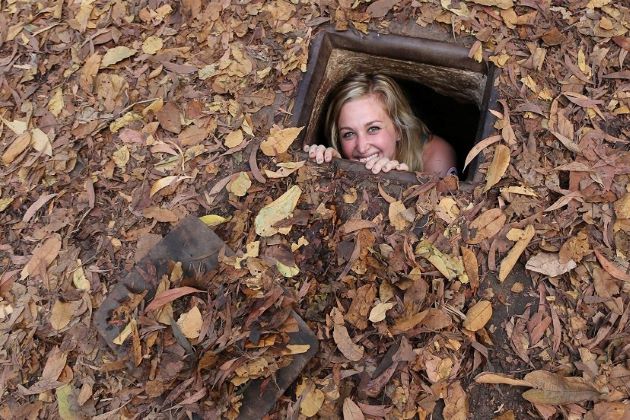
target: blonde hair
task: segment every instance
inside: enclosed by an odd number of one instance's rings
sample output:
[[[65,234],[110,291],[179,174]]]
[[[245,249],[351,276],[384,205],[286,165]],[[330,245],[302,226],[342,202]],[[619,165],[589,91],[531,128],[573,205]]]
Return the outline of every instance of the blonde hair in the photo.
[[[342,81],[332,92],[332,99],[326,115],[326,131],[331,145],[342,154],[342,150],[339,143],[338,120],[343,105],[350,101],[361,98],[366,95],[373,94],[381,100],[400,138],[396,148],[396,160],[402,163],[406,163],[411,171],[422,171],[422,157],[424,145],[428,140],[430,133],[426,125],[414,115],[407,99],[396,82],[390,77],[380,74],[367,74],[361,73],[349,77]]]

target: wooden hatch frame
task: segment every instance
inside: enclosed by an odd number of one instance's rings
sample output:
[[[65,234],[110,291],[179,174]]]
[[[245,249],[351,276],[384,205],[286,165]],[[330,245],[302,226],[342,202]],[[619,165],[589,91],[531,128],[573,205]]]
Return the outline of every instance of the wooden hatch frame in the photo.
[[[314,38],[309,55],[309,66],[299,86],[293,110],[293,125],[305,127],[302,136],[302,145],[321,143],[321,139],[317,139],[317,129],[323,120],[324,104],[331,90],[351,72],[371,72],[378,71],[396,78],[413,81],[429,87],[442,95],[474,103],[481,112],[473,145],[492,134],[495,117],[488,111],[496,106],[497,92],[494,84],[499,69],[488,61],[478,62],[468,57],[469,49],[461,45],[429,39],[386,34],[370,33],[366,35],[351,31],[337,32],[328,27]],[[475,159],[469,166],[466,183],[476,183],[482,179],[478,173],[479,159]],[[415,175],[396,172],[390,177],[406,183],[417,181]],[[353,170],[362,166],[342,159],[344,168]]]

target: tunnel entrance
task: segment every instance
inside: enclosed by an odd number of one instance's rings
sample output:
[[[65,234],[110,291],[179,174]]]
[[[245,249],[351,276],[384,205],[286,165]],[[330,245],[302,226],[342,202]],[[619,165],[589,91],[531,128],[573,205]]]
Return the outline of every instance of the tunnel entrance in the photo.
[[[406,95],[416,116],[426,123],[431,131],[449,141],[456,151],[458,168],[461,179],[474,182],[479,162],[475,161],[462,173],[465,158],[470,149],[480,140],[490,135],[495,118],[488,111],[496,102],[496,94],[493,86],[496,73],[495,65],[485,62],[479,63],[468,57],[468,49],[458,45],[428,39],[379,34],[361,35],[349,32],[340,33],[324,30],[314,40],[310,53],[308,70],[300,85],[294,108],[294,124],[305,126],[303,144],[327,144],[324,128],[325,115],[330,99],[330,91],[348,75],[358,72],[386,74],[396,80]]]

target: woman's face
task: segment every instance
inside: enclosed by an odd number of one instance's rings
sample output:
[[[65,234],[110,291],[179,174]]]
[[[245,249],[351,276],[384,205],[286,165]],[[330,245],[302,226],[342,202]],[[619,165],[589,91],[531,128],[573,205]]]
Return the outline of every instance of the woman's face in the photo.
[[[345,103],[342,107],[337,121],[339,141],[344,157],[353,160],[364,162],[374,157],[385,157],[389,159],[394,159],[396,154],[396,146],[398,135],[396,128],[381,99],[377,95],[369,94]]]

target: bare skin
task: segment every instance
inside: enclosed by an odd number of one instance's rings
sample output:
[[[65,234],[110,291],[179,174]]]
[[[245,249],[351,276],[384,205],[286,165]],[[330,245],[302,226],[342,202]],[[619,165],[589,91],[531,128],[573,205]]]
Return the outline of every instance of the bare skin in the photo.
[[[369,94],[347,102],[342,107],[337,121],[339,128],[338,134],[342,155],[348,159],[364,163],[366,168],[375,174],[394,170],[409,171],[408,165],[394,159],[400,135],[381,100],[375,95]],[[423,166],[425,171],[440,176],[445,176],[450,168],[455,167],[455,154],[453,148],[444,140],[438,136],[432,135],[423,152]],[[333,148],[320,145],[304,146],[304,151],[309,152],[309,158],[319,163],[329,162],[334,158],[341,158],[341,153]]]
[[[424,172],[430,173],[441,177],[445,176],[450,168],[455,166],[456,159],[454,150],[451,145],[439,136],[432,135],[429,142],[425,145],[423,155],[423,162]],[[322,145],[304,145],[304,151],[308,153],[310,159],[318,163],[331,162],[333,158],[340,158],[342,157],[336,149]],[[380,172],[388,172],[394,169],[397,170],[408,171],[409,169],[405,163],[401,164],[397,161],[384,158],[376,158],[365,162],[366,168],[376,174]]]

